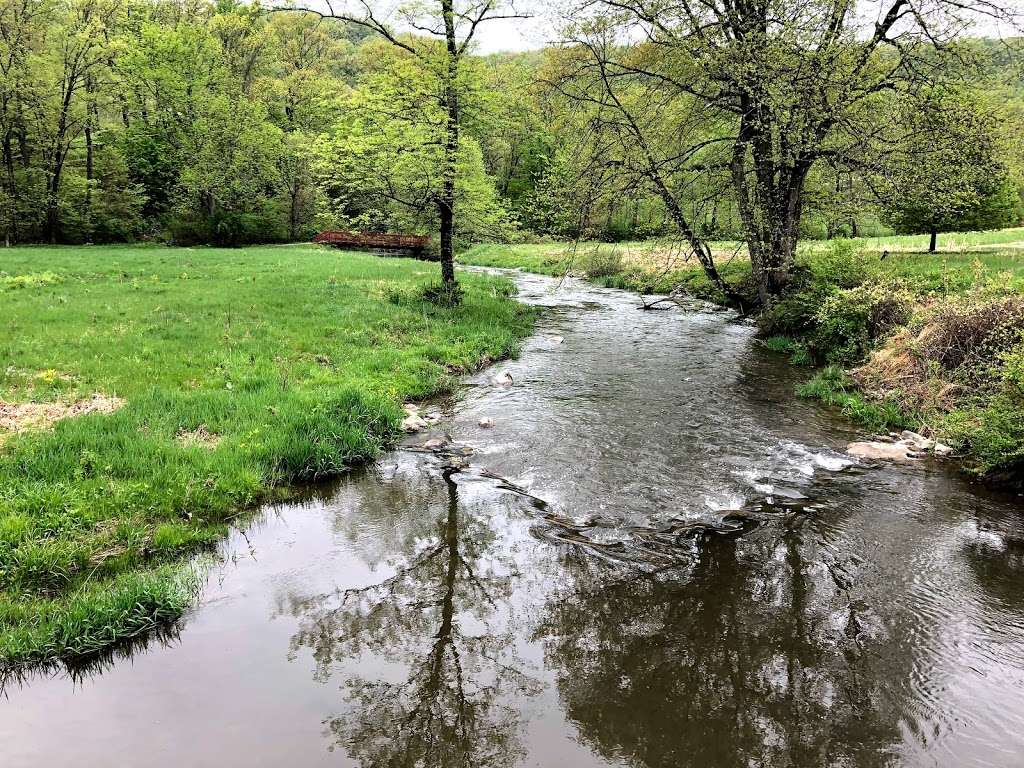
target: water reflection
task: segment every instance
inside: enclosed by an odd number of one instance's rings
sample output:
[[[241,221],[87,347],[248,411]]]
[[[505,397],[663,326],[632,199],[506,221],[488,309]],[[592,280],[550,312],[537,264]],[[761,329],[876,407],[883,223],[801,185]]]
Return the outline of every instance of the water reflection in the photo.
[[[516,657],[507,615],[510,576],[492,549],[494,533],[460,504],[456,470],[445,469],[442,474],[446,498],[440,510],[429,502],[417,506],[432,519],[432,530],[405,537],[413,546],[391,576],[377,583],[305,599],[291,598],[289,609],[299,620],[299,629],[292,641],[293,652],[306,647],[312,651],[320,681],[342,673],[347,709],[324,723],[335,743],[362,766],[480,766],[509,766],[524,753],[518,737],[520,712],[513,699],[533,692],[537,686]],[[403,670],[396,676],[392,668],[375,677],[352,671],[346,663],[375,657]],[[406,483],[380,485],[403,495]],[[375,509],[395,509],[393,503]]]
[[[658,578],[633,569],[625,571],[571,550],[563,562],[573,582],[551,599],[536,636],[545,640],[547,665],[557,671],[558,687],[568,714],[597,753],[651,768],[686,766],[737,766],[886,765],[892,757],[878,747],[898,741],[897,718],[878,689],[882,681],[865,674],[872,648],[873,620],[828,569],[814,567],[817,546],[796,515],[780,529],[761,529],[742,539],[715,537],[704,539],[691,577],[684,580]]]
[[[749,330],[714,313],[639,312],[635,297],[569,280],[554,294],[547,278],[522,276],[523,299],[556,307],[519,360],[503,364],[515,377],[515,387],[487,386],[493,370],[475,379],[441,427],[472,454],[459,472],[443,471],[447,459],[422,452],[391,452],[371,471],[351,473],[324,495],[273,510],[245,533],[234,531],[199,607],[187,617],[179,641],[102,666],[103,675],[37,677],[0,702],[0,760],[4,766],[108,765],[114,753],[123,764],[155,766],[425,766],[722,767],[1020,766],[1024,747],[1024,520],[1019,497],[986,496],[929,462],[889,467],[852,466],[843,452],[849,429],[820,407],[791,397],[797,371],[753,344]]]

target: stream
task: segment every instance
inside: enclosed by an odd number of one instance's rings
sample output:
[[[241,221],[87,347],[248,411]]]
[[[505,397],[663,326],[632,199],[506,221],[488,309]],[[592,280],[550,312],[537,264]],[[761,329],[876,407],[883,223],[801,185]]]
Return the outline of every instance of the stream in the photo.
[[[793,397],[795,383],[808,375],[757,344],[753,327],[711,307],[640,312],[637,296],[580,282],[515,273],[521,300],[547,308],[520,356],[471,377],[432,430],[297,502],[269,507],[224,543],[200,602],[174,629],[78,669],[42,671],[8,684],[0,701],[0,762],[5,768],[227,766],[501,767],[1024,766],[1024,505],[1020,496],[988,494],[935,462],[880,466],[852,462],[843,452],[857,430],[827,408]],[[452,449],[426,452],[409,447],[447,433]],[[508,371],[512,386],[494,383]]]

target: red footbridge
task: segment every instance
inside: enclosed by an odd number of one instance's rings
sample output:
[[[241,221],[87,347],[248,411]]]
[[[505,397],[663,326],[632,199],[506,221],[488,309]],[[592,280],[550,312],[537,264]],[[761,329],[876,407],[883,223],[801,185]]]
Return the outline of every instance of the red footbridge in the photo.
[[[427,236],[402,233],[335,231],[323,231],[314,238],[315,243],[325,244],[341,248],[356,248],[386,251],[405,252],[421,255],[425,253],[431,239]]]

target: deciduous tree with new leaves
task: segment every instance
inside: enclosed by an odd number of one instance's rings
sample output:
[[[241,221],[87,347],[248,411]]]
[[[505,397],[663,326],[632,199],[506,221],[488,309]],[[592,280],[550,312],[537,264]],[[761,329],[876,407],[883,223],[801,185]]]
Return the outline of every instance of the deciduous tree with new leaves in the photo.
[[[340,20],[369,30],[417,60],[432,75],[434,95],[444,111],[444,129],[440,139],[442,148],[439,189],[431,195],[438,214],[442,282],[453,296],[456,283],[454,268],[455,224],[459,154],[462,126],[463,69],[479,27],[489,21],[521,17],[510,0],[439,0],[427,3],[405,3],[389,11],[376,6],[369,0],[322,0],[322,2],[292,3],[282,6],[271,3],[273,9],[305,10],[323,17]]]
[[[1000,119],[992,108],[969,94],[939,91],[908,103],[897,105],[894,123],[904,136],[900,142],[903,151],[896,152],[882,164],[877,185],[887,220],[900,232],[930,232],[929,252],[936,251],[937,234],[944,231],[994,229],[1012,224],[1020,203],[1018,192],[1010,177],[999,140]]]
[[[785,0],[584,0],[571,11],[565,28],[566,68],[554,81],[566,94],[600,116],[604,135],[614,138],[636,172],[664,201],[681,236],[690,244],[711,279],[736,301],[739,297],[718,277],[711,254],[679,201],[698,174],[725,174],[741,218],[760,303],[767,304],[784,291],[792,273],[808,177],[815,164],[859,156],[884,128],[876,118],[877,107],[894,93],[912,93],[949,75],[940,62],[956,50],[953,43],[979,19],[992,23],[1009,21],[1011,13],[990,0],[888,0],[880,7],[860,5],[849,0],[812,0],[798,4]]]

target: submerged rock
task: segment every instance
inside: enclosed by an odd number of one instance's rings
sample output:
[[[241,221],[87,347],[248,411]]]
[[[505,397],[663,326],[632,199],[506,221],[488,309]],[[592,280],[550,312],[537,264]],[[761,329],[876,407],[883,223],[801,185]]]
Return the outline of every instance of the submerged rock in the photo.
[[[808,500],[808,497],[799,491],[791,488],[779,487],[774,487],[772,491],[769,495],[775,498],[788,501],[799,501]]]

